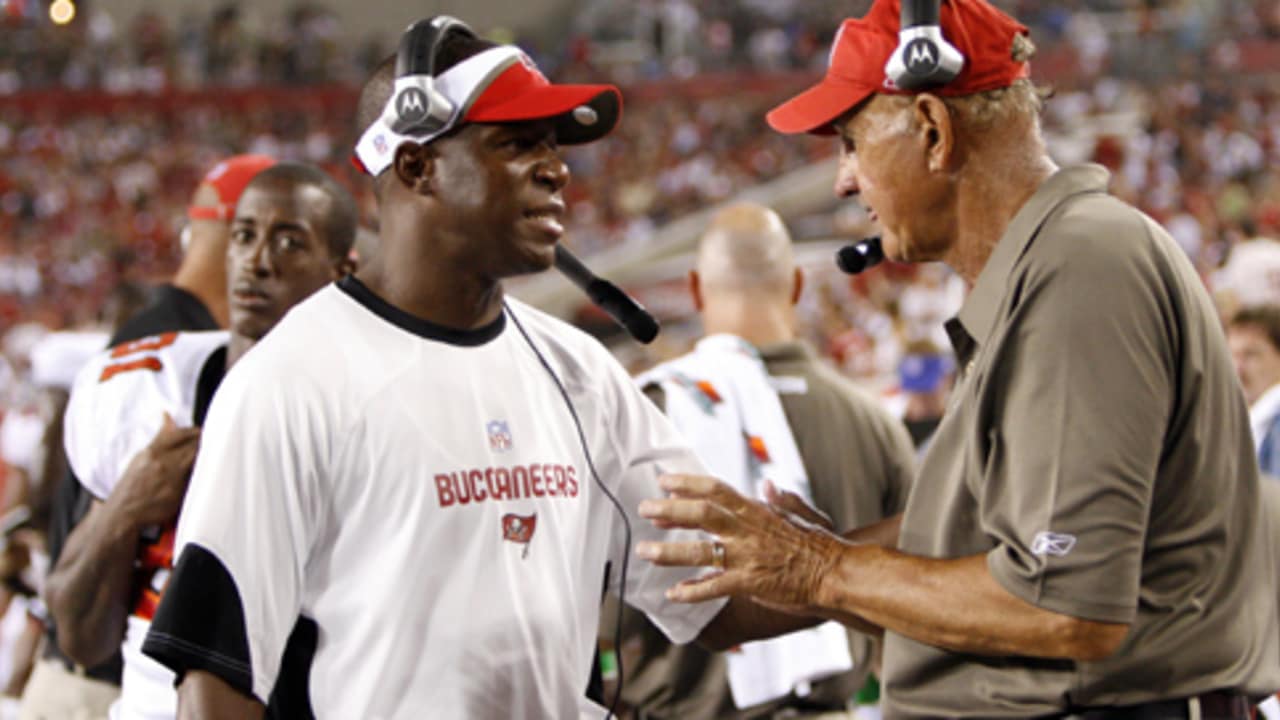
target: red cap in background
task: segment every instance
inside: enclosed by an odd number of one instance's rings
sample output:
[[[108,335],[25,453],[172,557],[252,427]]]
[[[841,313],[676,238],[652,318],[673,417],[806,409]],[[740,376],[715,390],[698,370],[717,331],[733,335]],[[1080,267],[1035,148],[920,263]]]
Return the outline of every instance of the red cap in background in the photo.
[[[917,94],[897,88],[885,73],[885,67],[899,43],[900,0],[877,0],[864,18],[844,20],[833,42],[827,73],[819,83],[772,110],[766,117],[770,126],[782,133],[832,134],[831,122],[875,92],[890,94]],[[961,96],[1009,86],[1017,79],[1029,77],[1029,64],[1012,60],[1012,48],[1015,35],[1028,33],[1028,28],[983,0],[942,0],[939,21],[944,35],[965,57],[964,67],[956,79],[944,86],[922,90],[942,96]]]
[[[200,184],[209,185],[217,192],[218,204],[213,205],[189,206],[187,212],[189,219],[230,220],[234,215],[236,203],[247,184],[260,172],[276,164],[276,159],[263,155],[246,154],[234,156],[220,162],[205,175]]]

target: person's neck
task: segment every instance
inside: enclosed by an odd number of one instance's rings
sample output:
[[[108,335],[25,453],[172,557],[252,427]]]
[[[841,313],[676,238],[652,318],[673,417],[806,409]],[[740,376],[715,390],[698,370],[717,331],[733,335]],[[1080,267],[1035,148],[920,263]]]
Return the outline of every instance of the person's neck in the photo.
[[[189,250],[178,270],[171,281],[172,285],[190,293],[202,302],[221,329],[229,326],[229,306],[227,282],[225,271],[225,250],[216,252],[208,248],[197,248],[193,246]]]
[[[753,303],[749,301],[719,300],[705,304],[702,313],[704,331],[707,336],[724,333],[731,334],[741,338],[757,348],[793,340],[795,336],[794,329],[794,315],[790,307],[783,308],[772,304]]]
[[[943,260],[972,287],[1013,219],[1046,179],[1059,170],[1041,146],[1014,153],[1007,148],[993,154],[994,161],[984,166],[968,168],[957,189],[957,236],[950,252]]]
[[[225,370],[229,370],[256,342],[254,339],[232,332],[228,345],[225,366]]]
[[[464,271],[445,254],[433,252],[431,245],[415,238],[415,242],[383,242],[374,261],[356,273],[356,277],[375,294],[391,305],[417,318],[452,329],[469,330],[483,327],[495,321],[502,311],[503,287],[499,281]]]

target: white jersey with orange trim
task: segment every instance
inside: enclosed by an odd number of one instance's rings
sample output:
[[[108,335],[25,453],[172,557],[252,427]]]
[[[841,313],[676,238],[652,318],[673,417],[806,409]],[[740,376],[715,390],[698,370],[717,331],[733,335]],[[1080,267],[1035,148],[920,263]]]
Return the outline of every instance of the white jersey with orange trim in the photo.
[[[153,440],[168,415],[176,425],[184,427],[195,425],[202,376],[208,367],[215,383],[220,377],[229,335],[224,331],[180,333],[172,332],[125,343],[95,355],[76,375],[64,421],[64,445],[71,468],[84,486],[99,502],[108,498],[133,457]],[[141,653],[141,647],[172,563],[173,528],[159,528],[140,549],[138,558],[144,572],[151,571],[138,591],[122,646],[124,662],[121,696],[111,709],[111,720],[172,720],[177,714],[172,672]]]
[[[641,540],[695,540],[693,532],[660,530],[637,515],[641,500],[662,495],[655,478],[663,471],[703,473],[702,464],[603,346],[579,330],[513,300],[494,324],[468,332],[439,327],[391,307],[352,277],[316,293],[295,308],[228,373],[205,422],[200,452],[179,521],[176,566],[143,650],[179,671],[209,671],[249,696],[279,702],[284,678],[304,674],[312,711],[319,720],[359,718],[387,720],[536,720],[603,716],[583,713],[605,580],[617,591],[622,559],[628,557],[626,601],[645,612],[677,643],[693,639],[724,603],[678,604],[663,594],[696,570],[658,567],[634,555]],[[580,421],[583,443],[560,384]],[[583,441],[604,487],[594,480]],[[296,642],[308,622],[311,641]],[[618,498],[626,523],[608,496]]]

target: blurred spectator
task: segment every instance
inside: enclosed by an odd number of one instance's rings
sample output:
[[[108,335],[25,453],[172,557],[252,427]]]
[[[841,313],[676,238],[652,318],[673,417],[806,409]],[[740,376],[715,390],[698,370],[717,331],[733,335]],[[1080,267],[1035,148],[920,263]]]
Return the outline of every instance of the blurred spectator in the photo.
[[[954,373],[954,362],[949,354],[930,341],[918,341],[908,346],[898,366],[899,387],[902,397],[902,417],[918,452],[922,452],[940,422],[945,411]]]
[[[1264,474],[1280,481],[1280,305],[1272,304],[1246,307],[1235,314],[1227,325],[1228,341],[1239,380],[1250,408],[1250,420],[1260,468]]]
[[[234,4],[216,4],[177,15],[146,12],[132,18],[113,17],[91,4],[71,25],[58,29],[33,12],[0,27],[0,251],[0,328],[33,319],[54,329],[96,320],[105,296],[119,281],[165,278],[177,264],[186,188],[216,158],[244,150],[320,164],[342,176],[350,144],[351,80],[387,54],[379,38],[347,38],[327,3],[303,1],[279,16],[248,23]],[[1063,163],[1094,159],[1114,170],[1115,192],[1164,223],[1215,289],[1221,265],[1243,265],[1243,241],[1280,234],[1280,95],[1265,73],[1274,66],[1278,5],[1272,0],[996,0],[1028,18],[1041,52],[1035,71],[1056,87],[1044,121],[1053,152]],[[834,142],[781,136],[765,131],[761,114],[823,64],[836,19],[865,10],[868,0],[837,4],[752,0],[647,0],[630,4],[584,0],[574,18],[572,39],[537,55],[563,77],[578,80],[612,79],[627,84],[628,111],[620,130],[604,142],[566,152],[575,180],[569,193],[569,242],[583,254],[643,244],[664,224],[835,152]],[[882,388],[891,385],[905,345],[924,338],[945,346],[937,320],[947,315],[964,288],[942,268],[880,269],[850,285],[831,279],[822,309],[808,308],[812,338],[843,362],[848,373]],[[831,211],[820,226],[844,235],[871,231],[864,214]],[[66,92],[94,89],[133,94],[127,102],[96,94],[87,104]],[[35,103],[4,95],[44,88],[63,89]],[[352,173],[345,178],[372,204],[364,184]],[[1104,75],[1095,81],[1081,80],[1083,68]],[[195,89],[176,103],[174,91]]]

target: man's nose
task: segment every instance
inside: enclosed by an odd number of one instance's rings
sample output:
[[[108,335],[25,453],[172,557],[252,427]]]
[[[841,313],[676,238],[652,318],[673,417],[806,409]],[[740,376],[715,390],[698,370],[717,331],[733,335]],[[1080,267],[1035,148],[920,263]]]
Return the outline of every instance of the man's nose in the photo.
[[[535,170],[535,180],[545,184],[554,191],[562,190],[568,183],[570,178],[570,170],[557,151],[547,147],[546,155],[539,162]]]
[[[839,161],[834,190],[837,197],[846,198],[857,195],[860,191],[857,179],[857,172],[858,168],[856,156],[851,153],[842,153]]]
[[[256,241],[250,248],[244,259],[244,267],[252,272],[255,276],[262,277],[268,276],[272,273],[273,265],[271,243],[267,237]]]

